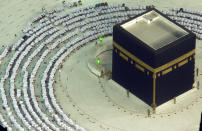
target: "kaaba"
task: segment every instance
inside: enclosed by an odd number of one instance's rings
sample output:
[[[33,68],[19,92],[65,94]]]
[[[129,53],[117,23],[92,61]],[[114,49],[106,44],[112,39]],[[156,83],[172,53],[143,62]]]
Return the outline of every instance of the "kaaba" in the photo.
[[[7,128],[4,128],[4,127],[0,125],[0,131],[7,131]]]
[[[113,40],[112,73],[112,79],[117,83],[149,105],[155,108],[160,105],[170,100],[175,98],[193,88],[194,78],[195,56],[195,49],[196,37],[193,33],[169,18],[162,13],[156,9],[149,9],[143,13],[136,16],[114,26],[113,29]]]

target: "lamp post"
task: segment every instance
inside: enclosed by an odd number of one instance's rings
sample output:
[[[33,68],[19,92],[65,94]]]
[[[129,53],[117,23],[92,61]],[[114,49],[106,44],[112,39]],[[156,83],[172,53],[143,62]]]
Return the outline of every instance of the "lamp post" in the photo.
[[[97,65],[97,69],[100,69],[100,65],[101,61],[100,63],[100,58],[98,58],[96,59]]]
[[[103,37],[101,35],[99,38],[100,42],[100,46],[102,46]]]
[[[102,71],[101,70],[101,66],[100,65],[101,61],[100,58],[96,58],[97,68],[98,72]]]

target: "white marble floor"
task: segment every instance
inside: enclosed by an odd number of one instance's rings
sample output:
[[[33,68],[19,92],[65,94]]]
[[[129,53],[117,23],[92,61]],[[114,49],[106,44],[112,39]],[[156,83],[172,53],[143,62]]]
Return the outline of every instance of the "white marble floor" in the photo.
[[[199,127],[200,118],[200,114],[202,107],[202,89],[198,90],[195,90],[184,97],[177,99],[177,104],[175,105],[171,102],[164,106],[159,109],[156,114],[152,114],[151,118],[147,118],[147,109],[152,109],[147,105],[143,103],[143,102],[132,95],[128,99],[124,89],[111,83],[110,81],[102,79],[99,80],[97,77],[90,73],[87,67],[87,62],[88,58],[92,55],[92,51],[94,44],[93,43],[86,46],[75,53],[64,63],[61,73],[57,74],[57,78],[58,84],[55,85],[57,99],[63,109],[67,114],[71,114],[71,118],[75,120],[87,129],[91,131],[96,130],[102,131],[103,130],[131,131],[135,130],[140,131],[161,131],[163,126],[164,131],[197,131]],[[111,38],[104,38],[104,44],[108,44],[111,42]],[[202,80],[200,75],[200,82]],[[199,80],[199,77],[196,78]]]

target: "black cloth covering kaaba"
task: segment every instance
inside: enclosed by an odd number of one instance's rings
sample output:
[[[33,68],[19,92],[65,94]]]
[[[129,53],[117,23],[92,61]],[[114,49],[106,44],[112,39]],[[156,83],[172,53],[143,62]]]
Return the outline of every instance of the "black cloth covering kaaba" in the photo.
[[[112,69],[112,79],[148,104],[151,105],[160,105],[169,100],[174,98],[183,93],[191,89],[194,82],[195,49],[196,35],[191,32],[183,27],[160,12],[155,9],[151,9],[126,21],[116,25],[113,28],[113,46]],[[121,25],[129,21],[150,11],[154,10],[164,17],[178,26],[185,30],[188,34],[165,46],[156,50],[152,48],[132,34],[123,28]]]

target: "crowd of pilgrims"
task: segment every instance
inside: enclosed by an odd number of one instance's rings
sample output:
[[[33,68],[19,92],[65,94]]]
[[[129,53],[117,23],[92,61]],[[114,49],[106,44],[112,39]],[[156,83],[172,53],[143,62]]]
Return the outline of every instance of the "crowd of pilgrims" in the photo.
[[[23,30],[24,36],[11,46],[7,46],[1,54],[0,59],[1,64],[7,56],[9,52],[14,52],[14,53],[5,70],[5,74],[0,78],[0,89],[3,112],[0,113],[0,123],[9,130],[15,129],[22,130],[50,130],[59,131],[60,129],[64,129],[68,131],[78,130],[79,131],[85,131],[87,130],[77,124],[66,115],[58,104],[54,95],[54,90],[53,86],[56,72],[66,57],[70,55],[72,51],[77,50],[91,41],[96,40],[101,36],[112,36],[113,25],[119,23],[144,12],[148,9],[155,7],[153,6],[144,6],[128,7],[124,4],[116,5],[108,5],[108,3],[100,3],[93,6],[89,6],[77,9],[71,13],[67,13],[59,14],[65,11],[64,7],[58,8],[51,11],[46,11],[44,8],[42,13],[29,22],[27,28]],[[202,39],[202,12],[178,8],[180,9],[172,9],[169,11],[161,11],[166,15],[186,28],[195,33],[198,39]],[[40,67],[49,54],[57,49],[57,51],[52,58],[48,61],[47,66],[43,73],[42,79],[40,80],[42,97],[45,106],[46,112],[41,109],[37,101],[35,80],[38,72],[40,72]],[[23,84],[21,89],[16,86],[16,81],[18,72],[23,72],[22,81]],[[40,56],[31,72],[27,68],[32,64],[35,57]],[[24,57],[28,57],[25,63],[23,63]],[[62,30],[59,26],[63,26]],[[47,115],[47,111],[51,116]]]

